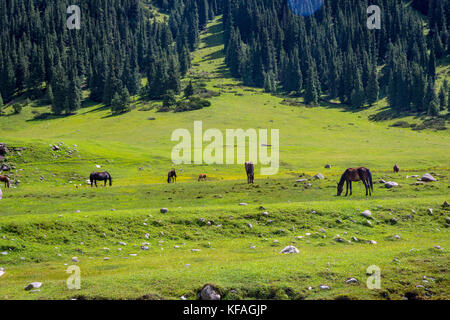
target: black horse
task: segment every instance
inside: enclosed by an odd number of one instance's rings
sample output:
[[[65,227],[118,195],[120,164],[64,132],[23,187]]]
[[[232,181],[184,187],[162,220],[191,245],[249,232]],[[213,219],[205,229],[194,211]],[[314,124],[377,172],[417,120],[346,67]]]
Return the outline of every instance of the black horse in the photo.
[[[170,184],[171,182],[176,183],[177,175],[175,170],[171,170],[170,172],[169,170],[167,182]]]
[[[97,181],[104,181],[104,186],[106,186],[108,179],[109,181],[109,185],[112,186],[112,179],[111,175],[107,172],[93,172],[95,173],[91,173],[90,177],[91,187],[93,187],[94,183],[97,188]]]
[[[245,164],[245,168],[249,185],[250,183],[253,184],[254,182],[254,164],[251,162],[246,162]]]

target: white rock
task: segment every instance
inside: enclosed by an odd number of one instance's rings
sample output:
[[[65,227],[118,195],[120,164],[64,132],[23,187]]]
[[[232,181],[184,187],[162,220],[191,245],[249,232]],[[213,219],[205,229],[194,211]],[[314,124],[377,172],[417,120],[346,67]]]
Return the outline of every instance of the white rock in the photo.
[[[164,214],[164,213],[168,213],[169,212],[168,208],[162,208],[161,207],[160,212]]]
[[[220,300],[221,298],[220,294],[218,294],[212,286],[208,285],[207,285],[201,290],[200,295],[201,300]]]
[[[72,260],[72,261],[77,263],[78,261],[79,263],[79,259],[77,257],[73,257]]]
[[[428,211],[429,214],[433,214],[433,209],[431,208],[429,208]]]
[[[330,290],[330,287],[326,285],[322,285],[318,287],[322,290]]]
[[[130,256],[135,257],[138,255],[136,254],[130,254]]]
[[[111,259],[109,257],[105,257],[104,260],[107,261]]]
[[[0,270],[0,277],[4,275],[6,273],[2,270]]]
[[[370,240],[369,243],[375,245],[377,244],[377,242],[373,240]]]
[[[288,246],[284,248],[280,253],[285,254],[295,254],[299,253],[299,251],[296,247],[292,246]]]
[[[191,252],[199,252],[202,250],[198,249],[192,249]]]
[[[355,278],[351,278],[347,280],[346,281],[347,284],[358,283],[358,280]]]
[[[433,182],[437,180],[430,174],[426,173],[427,174],[424,174],[420,180],[426,182]]]
[[[370,218],[372,215],[371,211],[367,210],[364,211],[360,214],[367,218]]]
[[[35,289],[39,289],[42,285],[42,283],[40,282],[33,282],[29,284],[29,285],[25,287],[25,290],[29,291],[30,290]]]
[[[313,177],[314,178],[312,179],[321,180],[325,179],[323,175],[324,174],[319,173]]]
[[[385,183],[385,187],[389,189],[394,188],[399,186],[399,184],[395,182],[391,181]]]
[[[249,204],[245,203],[241,203],[238,205],[243,206],[247,206]]]
[[[6,251],[0,253],[3,255],[8,255],[8,252]]]
[[[267,212],[263,212],[262,215],[265,216],[269,216],[269,213]]]
[[[124,246],[128,245],[124,242],[120,242],[119,244],[123,246]]]

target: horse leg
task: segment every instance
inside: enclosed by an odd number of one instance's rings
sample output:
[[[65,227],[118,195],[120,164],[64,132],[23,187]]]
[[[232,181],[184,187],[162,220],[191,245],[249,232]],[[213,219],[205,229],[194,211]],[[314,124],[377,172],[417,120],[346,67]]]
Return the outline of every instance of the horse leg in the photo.
[[[349,182],[350,186],[350,196],[352,196],[352,181]]]
[[[350,182],[346,181],[346,192],[345,197],[349,196],[348,195],[349,187],[349,183]]]
[[[362,181],[365,187],[366,193],[366,198],[368,195],[368,187],[366,181],[363,179]]]

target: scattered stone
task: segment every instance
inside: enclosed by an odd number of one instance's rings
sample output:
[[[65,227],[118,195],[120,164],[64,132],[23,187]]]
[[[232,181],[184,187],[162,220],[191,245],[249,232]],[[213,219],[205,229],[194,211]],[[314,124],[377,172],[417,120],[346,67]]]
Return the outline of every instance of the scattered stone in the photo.
[[[367,226],[373,227],[372,226],[372,225],[371,221],[367,220],[363,223]]]
[[[191,249],[191,252],[199,252],[202,250],[198,249]]]
[[[398,222],[399,221],[395,218],[393,218],[390,220],[390,224],[392,225],[396,225]]]
[[[111,260],[110,259],[109,257],[105,257],[104,260],[105,261]]]
[[[130,254],[130,256],[135,257],[138,255],[136,254]]]
[[[247,225],[251,230],[253,227],[253,225],[251,223],[247,223]]]
[[[394,235],[394,238],[398,240],[402,238],[398,235]]]
[[[72,262],[78,263],[79,261],[80,260],[76,257],[73,257],[72,260]]]
[[[269,213],[267,212],[263,212],[262,215],[265,216],[269,216]]]
[[[326,164],[325,167],[327,169],[331,169],[332,167],[332,165],[330,164]]]
[[[346,284],[349,284],[358,283],[358,280],[355,278],[351,278],[347,280],[346,279]]]
[[[399,184],[395,182],[391,181],[385,183],[385,187],[389,189],[394,188],[399,186]]]
[[[433,214],[433,210],[434,209],[430,208],[428,209],[428,213],[432,215]]]
[[[8,252],[6,251],[1,252],[2,255],[8,255]]]
[[[371,218],[372,216],[372,215],[371,211],[367,210],[366,210],[360,214],[367,218]]]
[[[120,245],[125,246],[128,244],[124,242],[119,242]]]
[[[370,240],[369,243],[373,245],[376,245],[378,243],[376,241],[372,240]]]
[[[210,285],[205,285],[201,291],[200,294],[200,300],[220,300],[221,298],[220,294],[218,294],[214,288]]]
[[[319,173],[313,177],[313,179],[318,180],[323,180],[326,178],[322,175],[324,174]]]
[[[438,245],[434,247],[436,248],[435,249],[441,250],[442,248]]]
[[[31,283],[25,287],[25,290],[28,291],[34,289],[39,289],[42,285],[42,283],[40,282],[33,282]]]
[[[445,208],[446,208],[450,207],[450,204],[446,201],[445,201],[442,206]]]
[[[251,246],[250,249],[256,249],[256,246]]]
[[[322,290],[330,290],[330,287],[326,285],[322,285],[318,287]]]
[[[142,246],[141,249],[145,251],[149,250],[149,247],[147,246]]]
[[[300,179],[295,181],[297,182],[295,183],[302,183],[307,181],[307,179]]]
[[[420,180],[426,182],[434,182],[437,180],[430,174],[427,173],[423,175]]]
[[[147,233],[143,236],[147,239],[151,238],[150,237],[150,234]]]
[[[160,212],[164,214],[169,212],[168,208],[162,208],[161,207]]]
[[[295,254],[299,253],[299,251],[296,247],[292,246],[288,246],[284,248],[280,253],[285,254]]]
[[[246,206],[249,204],[245,203],[240,203],[239,206]]]

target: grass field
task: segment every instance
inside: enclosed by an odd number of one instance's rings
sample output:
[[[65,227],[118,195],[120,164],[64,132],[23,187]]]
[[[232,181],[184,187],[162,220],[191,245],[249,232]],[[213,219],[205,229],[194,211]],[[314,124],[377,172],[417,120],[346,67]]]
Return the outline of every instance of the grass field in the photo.
[[[9,153],[7,162],[16,167],[10,174],[20,184],[4,191],[0,204],[0,254],[0,266],[6,271],[0,278],[0,299],[178,299],[182,296],[192,300],[205,283],[216,284],[224,299],[413,299],[449,299],[449,209],[442,206],[449,196],[449,130],[414,130],[390,126],[400,119],[420,123],[423,119],[411,116],[374,121],[386,112],[384,100],[372,108],[353,110],[337,104],[329,104],[314,108],[284,105],[284,98],[266,94],[261,89],[247,88],[229,76],[223,60],[222,26],[219,19],[211,23],[193,57],[193,65],[189,77],[221,95],[211,99],[212,106],[198,111],[182,113],[161,113],[140,102],[132,112],[114,118],[105,106],[88,103],[75,115],[37,121],[35,114],[49,112],[49,106],[29,106],[19,115],[0,116],[0,140],[10,146],[27,148]],[[193,130],[193,122],[202,120],[204,129],[280,129],[280,170],[276,176],[262,177],[257,169],[255,185],[247,185],[243,165],[177,165],[178,184],[166,184],[167,171],[172,168],[171,153],[177,142],[171,142],[171,133],[178,128]],[[375,183],[373,198],[365,198],[362,184],[355,184],[352,198],[336,197],[336,183],[345,168],[365,165],[373,171],[375,182],[382,179],[399,183],[399,188],[386,189],[383,184]],[[108,170],[114,178],[112,187],[92,189],[85,183],[91,171]],[[81,270],[81,290],[68,290],[66,268],[77,264]],[[375,264],[381,268],[381,289],[368,290],[366,268]],[[432,173],[438,181],[422,185],[409,176]],[[25,291],[24,287],[33,280],[44,283],[38,292]],[[283,255],[279,252],[288,244],[299,248],[300,254]],[[208,173],[208,181],[200,183],[196,181],[199,173]],[[374,217],[368,220],[360,214],[369,209]],[[325,180],[310,180],[318,172],[324,174]],[[392,166],[397,163],[402,173],[392,174]],[[353,277],[359,281],[355,284],[346,284],[346,280]],[[60,151],[51,151],[54,144],[60,144]],[[160,208],[169,208],[169,213],[160,214]],[[439,74],[447,74],[447,68],[440,67]],[[309,181],[296,183],[300,176]],[[329,290],[318,289],[322,285],[330,286]],[[332,169],[324,169],[325,164],[332,164]]]

